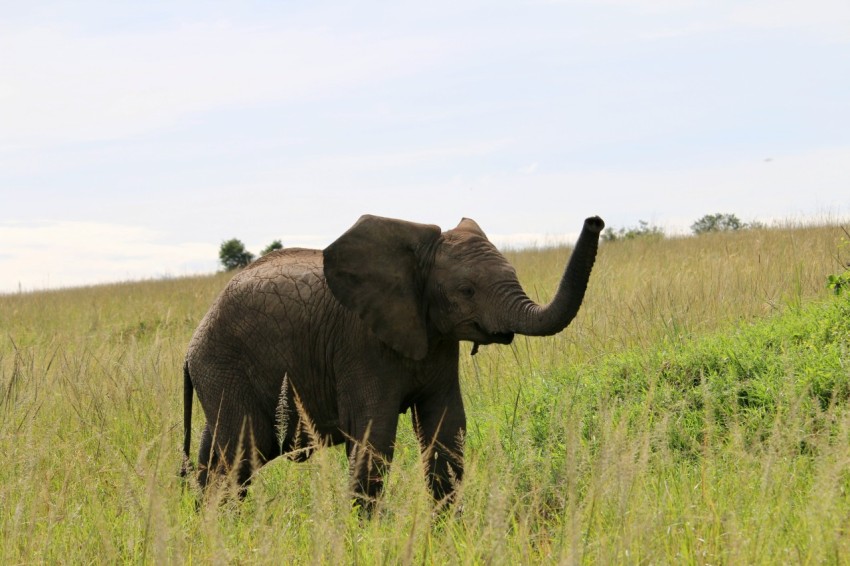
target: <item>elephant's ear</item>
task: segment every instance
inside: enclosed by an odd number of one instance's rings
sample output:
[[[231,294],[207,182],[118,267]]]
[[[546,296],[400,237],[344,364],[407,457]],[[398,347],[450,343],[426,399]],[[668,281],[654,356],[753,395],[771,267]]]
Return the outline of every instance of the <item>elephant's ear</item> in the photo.
[[[474,220],[463,217],[457,227],[453,230],[472,233],[482,237],[486,239],[486,236],[483,231],[480,227]]]
[[[380,340],[409,359],[422,360],[429,350],[422,293],[423,280],[421,255],[440,237],[440,227],[367,215],[363,215],[350,229],[324,250],[324,272],[330,290],[340,303],[357,314]]]

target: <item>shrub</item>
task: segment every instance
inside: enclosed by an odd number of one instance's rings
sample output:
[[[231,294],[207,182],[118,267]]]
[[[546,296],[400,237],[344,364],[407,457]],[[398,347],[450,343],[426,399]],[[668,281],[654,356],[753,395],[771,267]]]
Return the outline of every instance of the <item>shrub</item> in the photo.
[[[748,224],[741,221],[735,214],[721,213],[708,214],[695,221],[691,226],[692,232],[696,235],[712,232],[733,231],[761,226],[757,224]]]
[[[250,262],[254,260],[254,255],[246,250],[244,245],[240,240],[233,238],[222,243],[220,248],[219,255],[220,261],[227,271],[229,271],[247,266]]]
[[[831,289],[834,294],[838,296],[850,289],[850,262],[842,261],[840,257],[840,252],[850,246],[850,233],[843,226],[842,229],[847,237],[842,237],[839,247],[839,254],[836,258],[841,266],[843,271],[839,273],[831,274],[827,276],[827,288]]]
[[[283,249],[283,245],[280,239],[276,239],[260,252],[260,256],[264,256],[273,251]]]
[[[608,242],[620,240],[630,240],[645,237],[657,238],[659,239],[664,237],[664,233],[662,228],[654,225],[650,225],[647,221],[639,220],[637,227],[631,227],[629,228],[621,227],[618,231],[611,227],[605,229],[602,234],[602,240]]]

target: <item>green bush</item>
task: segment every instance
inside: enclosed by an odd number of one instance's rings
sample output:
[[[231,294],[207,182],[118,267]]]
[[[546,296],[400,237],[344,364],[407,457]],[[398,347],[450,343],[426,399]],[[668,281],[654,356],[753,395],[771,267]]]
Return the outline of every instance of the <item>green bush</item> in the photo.
[[[664,237],[664,233],[663,229],[648,222],[640,219],[637,227],[622,227],[617,230],[610,226],[604,230],[601,237],[603,241],[607,242],[621,240],[632,240],[638,238],[643,238],[647,237],[660,239]]]
[[[267,254],[277,250],[283,249],[283,245],[280,239],[276,239],[265,248],[261,251],[260,255],[263,256],[267,255]]]
[[[233,238],[222,243],[220,248],[219,255],[220,261],[227,271],[245,267],[254,260],[254,255],[246,250],[244,245],[240,240]]]
[[[695,221],[691,226],[692,232],[697,235],[714,232],[721,232],[760,228],[764,226],[758,222],[744,223],[735,214],[723,213],[716,213],[714,214],[708,214]]]

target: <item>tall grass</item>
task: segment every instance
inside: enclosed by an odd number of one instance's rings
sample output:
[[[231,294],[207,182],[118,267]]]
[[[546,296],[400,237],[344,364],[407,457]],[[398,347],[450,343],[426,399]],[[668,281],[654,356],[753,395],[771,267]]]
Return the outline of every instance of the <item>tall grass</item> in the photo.
[[[396,456],[377,518],[367,522],[352,511],[346,488],[347,465],[341,448],[323,449],[302,465],[279,460],[265,466],[244,503],[211,496],[197,508],[197,492],[180,481],[182,356],[195,327],[228,276],[137,283],[0,297],[0,559],[4,563],[60,562],[231,563],[532,563],[536,562],[633,563],[845,563],[850,549],[850,384],[850,310],[846,299],[831,299],[824,287],[827,274],[838,272],[839,227],[802,226],[675,239],[641,239],[603,244],[582,311],[568,330],[551,338],[518,338],[511,347],[486,346],[473,358],[464,347],[461,368],[468,415],[467,472],[458,511],[434,517],[408,417],[402,416]],[[508,253],[530,293],[545,302],[552,294],[570,250],[545,249]],[[202,422],[195,421],[195,446]]]

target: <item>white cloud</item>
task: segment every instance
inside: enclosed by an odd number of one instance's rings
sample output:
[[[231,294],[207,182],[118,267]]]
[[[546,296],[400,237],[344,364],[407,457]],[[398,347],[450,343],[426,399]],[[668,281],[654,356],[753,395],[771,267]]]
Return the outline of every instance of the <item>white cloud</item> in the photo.
[[[845,0],[810,0],[803,2],[795,0],[561,0],[554,0],[550,3],[585,6],[624,13],[642,14],[658,19],[635,24],[645,26],[636,36],[642,39],[664,39],[718,32],[731,28],[766,29],[793,29],[807,32],[820,40],[841,41],[850,41],[850,4]]]
[[[42,222],[22,224],[7,223],[0,226],[0,292],[24,291],[164,276],[174,276],[215,271],[216,267],[217,249],[215,245],[196,243],[166,244],[159,242],[161,235],[156,232],[142,227],[88,222]]]
[[[388,151],[384,152],[329,156],[308,161],[305,166],[321,171],[345,171],[349,172],[368,171],[385,171],[397,168],[401,168],[459,158],[478,157],[491,155],[510,146],[513,142],[508,139],[498,139],[496,140],[479,140],[407,150]]]
[[[655,13],[662,13],[678,11],[712,4],[704,0],[552,0],[551,3],[560,4],[587,5],[615,7]]]
[[[735,24],[747,27],[758,28],[779,29],[790,28],[807,29],[820,35],[822,39],[850,41],[850,3],[845,0],[809,0],[802,2],[795,0],[753,0],[733,4],[730,20]]]
[[[3,29],[0,33],[0,75],[3,79],[0,94],[0,149],[50,142],[101,140],[130,136],[172,126],[179,120],[225,105],[241,105],[329,96],[340,89],[357,87],[370,81],[407,74],[438,59],[443,49],[439,41],[410,37],[398,38],[335,33],[327,29],[272,29],[261,27],[237,27],[223,23],[190,25],[148,33],[91,36],[77,34],[73,29],[54,27]]]

